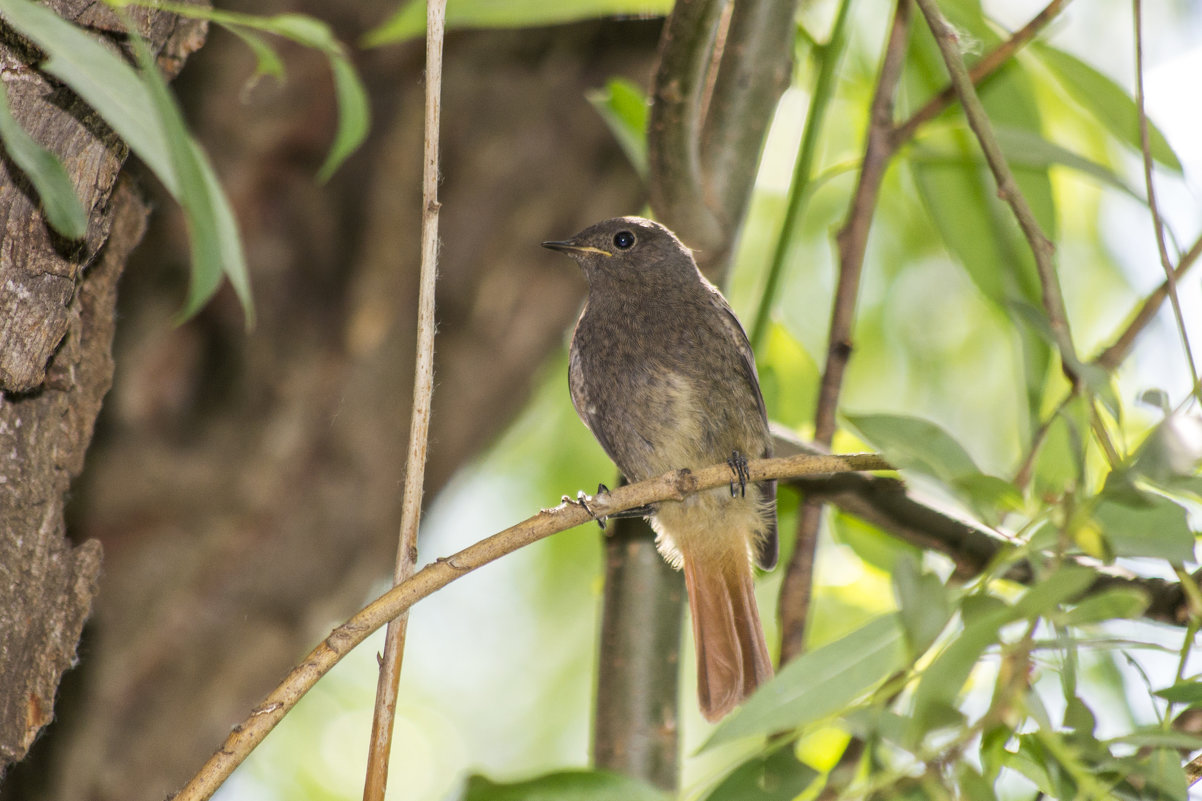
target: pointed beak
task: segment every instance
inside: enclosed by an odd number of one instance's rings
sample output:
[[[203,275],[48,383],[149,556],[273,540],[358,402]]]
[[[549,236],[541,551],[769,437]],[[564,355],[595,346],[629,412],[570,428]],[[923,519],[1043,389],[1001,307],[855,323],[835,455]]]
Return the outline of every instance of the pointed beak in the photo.
[[[566,253],[571,256],[575,257],[579,254],[596,254],[608,257],[614,255],[607,251],[591,246],[579,244],[573,240],[565,240],[563,241],[545,241],[541,243],[542,247]]]
[[[541,243],[542,247],[549,249],[567,253],[570,253],[577,249],[573,242],[570,240],[566,240],[562,241],[545,241]]]

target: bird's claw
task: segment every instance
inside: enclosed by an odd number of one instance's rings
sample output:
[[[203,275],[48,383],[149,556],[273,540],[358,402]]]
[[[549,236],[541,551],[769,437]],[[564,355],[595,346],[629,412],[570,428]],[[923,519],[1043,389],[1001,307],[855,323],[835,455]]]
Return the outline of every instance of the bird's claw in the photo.
[[[749,477],[748,463],[746,457],[737,451],[732,451],[731,456],[726,460],[734,475],[730,482],[730,493],[732,497],[736,497],[736,492],[735,485],[737,480],[739,491],[739,495],[745,498],[746,490],[746,485]]]

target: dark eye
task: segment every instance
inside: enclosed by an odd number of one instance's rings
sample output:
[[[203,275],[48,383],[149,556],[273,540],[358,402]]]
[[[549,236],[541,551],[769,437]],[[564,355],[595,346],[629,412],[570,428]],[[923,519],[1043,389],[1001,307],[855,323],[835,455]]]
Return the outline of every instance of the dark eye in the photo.
[[[620,250],[626,250],[630,248],[634,245],[636,240],[633,233],[623,229],[615,234],[613,240],[614,245]]]

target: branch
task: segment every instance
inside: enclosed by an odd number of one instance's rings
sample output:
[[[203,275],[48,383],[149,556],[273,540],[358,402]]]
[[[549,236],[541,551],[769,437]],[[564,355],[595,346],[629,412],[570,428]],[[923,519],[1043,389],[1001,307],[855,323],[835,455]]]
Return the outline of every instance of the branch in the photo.
[[[223,745],[180,792],[174,801],[202,801],[211,795],[313,685],[358,644],[390,620],[406,612],[416,602],[474,570],[520,548],[570,528],[630,509],[667,500],[681,500],[698,491],[727,486],[731,480],[731,468],[723,462],[697,471],[679,470],[591,497],[581,495],[580,500],[563,499],[560,504],[447,557],[438,559],[384,594],[337,628],[292,670],[282,683],[251,711],[246,720],[234,727]],[[877,454],[807,455],[751,460],[746,465],[750,482],[838,472],[894,469]]]
[[[840,258],[839,277],[832,309],[826,363],[819,391],[815,423],[815,440],[823,447],[829,446],[835,429],[835,417],[844,374],[851,350],[851,331],[868,235],[880,186],[892,152],[889,142],[892,129],[893,99],[900,77],[908,40],[911,0],[898,0],[870,112],[865,154],[857,186],[846,221],[837,236]],[[783,580],[778,606],[781,628],[781,664],[801,653],[812,587],[812,576],[821,512],[821,504],[807,499],[799,515],[796,543]]]
[[[1033,253],[1043,292],[1043,303],[1053,337],[1060,353],[1063,370],[1075,386],[1080,380],[1080,364],[1073,345],[1063,298],[1053,262],[1054,246],[1042,230],[1011,172],[993,131],[992,125],[976,92],[960,52],[957,35],[941,14],[935,0],[916,0],[933,34],[970,127],[974,133],[997,184],[999,196],[1009,205]]]
[[[1160,261],[1166,275],[1166,291],[1171,303],[1175,320],[1191,374],[1194,393],[1199,392],[1199,378],[1183,316],[1176,287],[1175,272],[1168,253],[1163,220],[1157,203],[1153,175],[1153,167],[1145,102],[1143,73],[1142,6],[1140,0],[1133,0],[1135,47],[1136,93],[1141,148],[1148,204],[1152,219]]]
[[[439,129],[443,42],[445,25],[445,0],[430,0],[427,6],[425,128],[420,278],[413,399],[403,495],[402,516],[393,585],[401,585],[412,576],[417,558],[417,540],[421,511],[434,371],[435,301],[438,249],[438,199]],[[363,796],[365,801],[383,801],[386,790],[399,680],[406,637],[408,615],[404,612],[389,623],[379,674]]]
[[[1070,0],[1053,0],[1022,28],[981,58],[969,71],[969,78],[974,85],[979,85],[1007,62],[1057,16]],[[895,150],[913,137],[918,128],[952,105],[958,96],[955,87],[950,84],[892,132],[891,147]]]
[[[1135,340],[1156,315],[1170,291],[1170,278],[1167,279],[1145,299],[1136,315],[1116,340],[1093,360],[1094,364],[1109,370],[1114,368],[1126,358],[1134,344]],[[1202,252],[1202,237],[1200,237],[1189,250],[1182,256],[1172,274],[1172,282],[1179,281],[1197,261]]]
[[[703,98],[711,61],[711,49],[725,3],[721,0],[681,0],[674,5],[661,35],[648,127],[648,181],[652,206],[659,217],[684,240],[703,250],[719,248],[722,238],[722,225],[705,200],[700,153]]]

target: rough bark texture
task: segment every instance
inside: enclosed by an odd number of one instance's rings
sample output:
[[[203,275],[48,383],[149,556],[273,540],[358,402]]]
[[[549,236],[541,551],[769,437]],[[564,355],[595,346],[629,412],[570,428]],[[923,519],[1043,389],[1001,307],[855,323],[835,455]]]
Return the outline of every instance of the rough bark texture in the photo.
[[[91,539],[74,548],[67,538],[64,511],[72,480],[80,473],[102,400],[111,383],[116,284],[129,252],[142,236],[146,214],[144,203],[119,176],[126,149],[83,103],[37,71],[37,54],[0,24],[0,66],[14,116],[32,136],[66,164],[90,218],[87,233],[80,242],[65,242],[47,228],[27,180],[6,160],[0,162],[0,456],[0,776],[26,752],[53,715],[55,696],[62,674],[76,662],[76,645],[96,594],[101,558],[101,544]],[[194,24],[177,25],[171,17],[142,14],[137,21],[171,74],[203,39],[203,28]],[[57,12],[88,27],[110,30],[114,21],[104,7],[85,2],[50,3]]]
[[[0,791],[3,800],[160,798],[181,786],[237,721],[330,626],[359,606],[393,561],[412,368],[420,206],[422,45],[417,43],[355,54],[376,115],[368,145],[324,188],[313,183],[336,119],[328,69],[321,56],[283,44],[289,80],[248,85],[254,57],[232,36],[217,28],[174,86],[227,188],[244,233],[258,315],[257,329],[248,337],[236,301],[227,290],[187,326],[169,325],[183,297],[186,239],[179,218],[165,199],[124,277],[115,353],[118,372],[69,514],[74,535],[103,542],[106,564],[84,657],[53,727]],[[643,201],[637,178],[583,95],[618,74],[646,83],[659,27],[656,21],[629,21],[507,32],[454,32],[447,41],[443,120],[442,238],[435,393],[427,483],[428,499],[521,408],[535,372],[564,340],[583,296],[583,279],[537,246],[600,218],[638,211]],[[328,20],[348,43],[395,9],[395,3],[309,3],[241,3],[255,14],[297,10]]]

